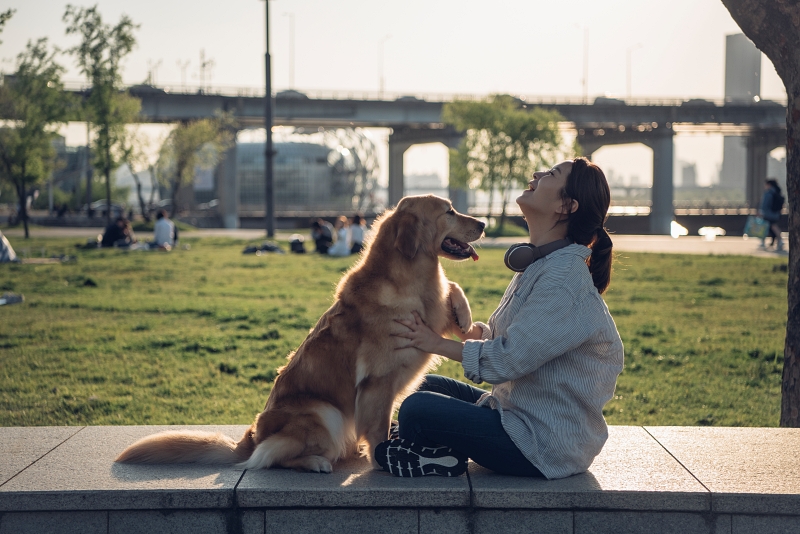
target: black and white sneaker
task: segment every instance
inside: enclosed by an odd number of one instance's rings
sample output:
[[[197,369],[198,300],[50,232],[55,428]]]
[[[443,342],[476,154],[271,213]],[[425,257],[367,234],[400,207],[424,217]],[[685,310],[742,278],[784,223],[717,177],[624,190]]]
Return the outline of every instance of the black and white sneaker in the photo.
[[[390,424],[389,435],[389,440],[399,439],[399,422],[395,420],[392,420]]]
[[[427,475],[434,475],[451,477],[461,475],[467,471],[467,457],[446,446],[428,447],[421,446],[402,439],[393,439],[380,443],[375,449],[375,459],[383,469],[396,476],[403,477],[419,477]]]

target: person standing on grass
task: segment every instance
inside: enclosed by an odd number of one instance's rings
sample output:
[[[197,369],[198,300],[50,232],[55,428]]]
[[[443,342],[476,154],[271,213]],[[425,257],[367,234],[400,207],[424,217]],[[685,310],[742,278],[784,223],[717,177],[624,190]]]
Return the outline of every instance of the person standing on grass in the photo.
[[[775,250],[777,252],[783,252],[784,248],[779,224],[781,212],[785,200],[781,193],[780,187],[776,180],[772,179],[765,180],[764,192],[759,211],[759,215],[770,224],[770,230],[769,235],[773,237],[773,243],[777,243]],[[761,240],[759,249],[766,250],[766,237]]]
[[[400,321],[408,330],[397,335],[398,349],[412,347],[463,363],[465,377],[476,383],[487,382],[494,385],[490,393],[457,380],[429,374],[418,389],[401,404],[398,424],[389,440],[376,446],[375,457],[382,468],[397,476],[459,475],[467,470],[467,458],[495,472],[510,475],[561,478],[586,471],[607,440],[608,432],[602,409],[614,393],[617,378],[623,367],[623,343],[601,294],[609,287],[612,262],[612,241],[603,226],[610,203],[609,185],[601,169],[583,157],[561,163],[546,172],[535,172],[529,186],[517,199],[530,231],[530,244],[511,247],[505,263],[516,272],[488,324],[474,323],[460,342],[440,337],[424,324],[419,315]]]
[[[154,228],[154,238],[152,245],[161,249],[169,250],[175,245],[175,224],[168,218],[165,210],[162,209],[157,212],[156,218],[157,218]]]

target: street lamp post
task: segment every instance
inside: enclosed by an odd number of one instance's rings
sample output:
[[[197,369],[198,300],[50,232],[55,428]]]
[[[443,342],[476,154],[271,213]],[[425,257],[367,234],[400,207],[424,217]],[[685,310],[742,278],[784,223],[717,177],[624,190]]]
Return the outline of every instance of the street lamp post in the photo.
[[[289,70],[289,87],[294,88],[295,53],[295,16],[293,12],[284,12],[283,15],[289,17],[290,24],[289,29],[290,33],[289,38],[290,39],[289,46],[290,65]]]
[[[181,71],[181,87],[183,92],[186,93],[186,70],[190,62],[189,60],[183,61],[177,59],[177,64]]]
[[[628,99],[630,99],[632,94],[632,52],[637,49],[643,46],[641,43],[637,43],[637,44],[627,48],[626,53],[626,94]]]
[[[589,27],[581,24],[573,23],[573,26],[583,31],[583,75],[581,81],[583,101],[584,105],[588,103],[588,81],[589,71],[588,73],[589,65]]]
[[[269,0],[265,0],[266,45],[265,60],[265,129],[266,133],[265,156],[265,202],[266,206],[265,215],[265,222],[267,237],[273,238],[275,233],[275,210],[274,187],[273,162],[272,124],[271,71],[271,63],[269,47]]]
[[[583,95],[584,103],[588,105],[588,87],[589,65],[589,27],[583,27],[584,33],[583,68],[583,78],[582,82],[583,88]]]
[[[383,99],[385,82],[384,77],[384,44],[387,40],[391,38],[391,35],[386,35],[379,41],[378,56],[379,86],[379,95],[381,99]]]

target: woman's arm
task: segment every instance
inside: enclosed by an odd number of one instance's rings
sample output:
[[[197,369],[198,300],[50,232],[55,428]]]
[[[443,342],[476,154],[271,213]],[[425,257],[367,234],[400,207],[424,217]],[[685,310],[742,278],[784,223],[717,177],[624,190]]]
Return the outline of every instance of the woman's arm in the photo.
[[[414,320],[395,320],[409,329],[407,331],[392,335],[409,340],[396,349],[414,347],[421,351],[443,356],[455,361],[461,362],[464,343],[444,338],[439,335],[427,326],[416,311],[413,311]],[[469,339],[480,339],[480,332],[482,331],[479,325],[473,323],[473,326],[465,336],[474,335],[473,331],[477,328],[478,332],[478,337]]]
[[[579,346],[587,340],[596,326],[592,312],[587,310],[585,301],[565,286],[532,291],[514,317],[504,336],[498,336],[493,339],[480,342],[467,342],[462,352],[463,364],[466,377],[477,383],[484,381],[493,384],[503,383],[529,374],[549,361]]]

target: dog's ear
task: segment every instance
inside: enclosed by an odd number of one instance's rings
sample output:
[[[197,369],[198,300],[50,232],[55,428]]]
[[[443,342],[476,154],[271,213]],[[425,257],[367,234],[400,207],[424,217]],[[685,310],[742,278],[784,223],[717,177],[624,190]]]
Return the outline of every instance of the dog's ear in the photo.
[[[396,235],[395,240],[395,247],[403,253],[408,258],[413,260],[420,246],[420,220],[412,213],[405,212],[397,214],[395,222]]]

